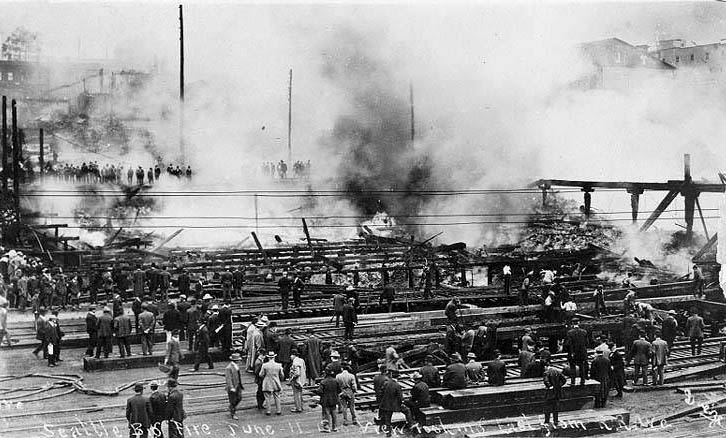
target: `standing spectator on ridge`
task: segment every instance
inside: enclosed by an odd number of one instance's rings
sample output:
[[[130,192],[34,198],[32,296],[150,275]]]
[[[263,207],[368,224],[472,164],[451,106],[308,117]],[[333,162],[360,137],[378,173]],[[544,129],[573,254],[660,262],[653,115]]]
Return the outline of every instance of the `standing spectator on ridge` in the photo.
[[[88,356],[94,356],[94,349],[98,343],[98,337],[97,333],[98,329],[98,319],[94,313],[95,307],[92,305],[90,305],[86,317],[86,331],[89,337],[88,344],[85,355]]]
[[[122,314],[114,318],[114,330],[116,337],[120,355],[123,359],[126,355],[131,356],[130,347],[130,342],[129,337],[132,333],[132,328],[131,321],[128,315]]]
[[[345,304],[346,300],[344,295],[340,292],[336,292],[333,298],[333,305],[334,315],[336,322],[336,327],[339,327],[340,323],[340,319],[343,313],[343,308]],[[332,317],[331,320],[332,322]]]
[[[102,316],[98,318],[97,328],[98,340],[95,357],[96,359],[100,358],[101,349],[103,348],[104,352],[104,358],[108,358],[109,354],[111,354],[112,350],[113,329],[114,323],[113,319],[111,315],[111,311],[108,307],[104,307]]]
[[[353,339],[354,326],[358,323],[358,321],[355,309],[353,306],[354,302],[354,298],[350,298],[348,302],[344,305],[343,310],[343,322],[345,330],[344,339],[352,341]]]
[[[686,326],[689,335],[692,355],[693,356],[701,354],[703,340],[704,336],[703,331],[706,328],[702,317],[698,315],[699,314],[695,312],[688,318]]]
[[[590,375],[591,378],[598,381],[599,385],[595,395],[595,408],[604,408],[606,404],[610,388],[610,379],[611,367],[610,362],[604,355],[604,350],[596,350],[596,357],[591,364]]]
[[[697,299],[701,299],[705,296],[704,291],[704,276],[700,267],[694,264],[693,269],[693,276],[695,283],[694,295]]]
[[[677,312],[674,310],[669,310],[668,315],[662,322],[662,335],[663,339],[667,342],[670,355],[670,350],[672,350],[677,333],[678,324],[674,316]]]
[[[142,312],[139,316],[139,321],[142,352],[143,355],[151,355],[153,351],[154,337],[154,332],[156,323],[156,319],[153,313],[149,310],[148,303],[142,303]]]
[[[295,308],[299,308],[302,306],[301,299],[302,293],[304,289],[304,282],[300,274],[296,272],[293,280],[291,285],[293,294],[293,300]]]

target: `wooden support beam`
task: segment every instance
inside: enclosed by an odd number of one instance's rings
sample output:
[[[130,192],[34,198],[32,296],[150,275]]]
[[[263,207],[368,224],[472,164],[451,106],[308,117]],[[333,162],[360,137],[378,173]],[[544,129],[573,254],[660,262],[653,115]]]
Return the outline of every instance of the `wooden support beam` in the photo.
[[[313,248],[312,242],[311,240],[309,231],[305,218],[302,218],[302,223],[304,232],[307,242],[308,246],[312,252]]]
[[[180,228],[173,233],[156,247],[152,250],[152,252],[156,252],[158,251],[169,242],[177,236],[182,232],[185,230],[182,228]]]
[[[659,217],[662,213],[679,194],[679,190],[670,190],[661,202],[651,214],[641,227],[639,231],[646,231]]]
[[[591,214],[591,195],[592,189],[588,187],[581,189],[584,193],[584,213],[586,218],[589,218]]]
[[[692,261],[696,262],[717,243],[718,239],[718,233],[717,233],[712,236],[704,246],[692,257]]]
[[[699,200],[698,198],[695,198],[695,203],[698,210],[701,221],[704,231],[705,237],[706,235],[707,240],[711,240],[710,239],[708,231],[702,211]]]
[[[633,224],[637,223],[638,216],[639,210],[639,196],[644,193],[642,189],[631,189],[627,191],[631,196],[631,215]]]
[[[251,232],[251,234],[257,247],[262,253],[264,260],[266,264],[269,263],[269,259],[267,253],[262,246],[255,232]]]

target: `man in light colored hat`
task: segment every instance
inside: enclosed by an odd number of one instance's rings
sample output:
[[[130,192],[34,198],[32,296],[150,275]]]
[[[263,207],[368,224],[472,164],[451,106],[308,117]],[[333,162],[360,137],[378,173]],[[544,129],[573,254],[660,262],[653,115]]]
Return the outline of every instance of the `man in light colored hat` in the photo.
[[[470,351],[467,355],[468,362],[466,365],[466,378],[468,383],[478,383],[481,379],[482,371],[482,367],[481,363],[476,361],[476,354]]]
[[[225,385],[229,401],[229,409],[231,418],[237,420],[236,412],[237,406],[241,400],[242,390],[244,390],[242,383],[242,379],[240,366],[242,362],[242,358],[240,354],[234,352],[230,357],[230,362],[225,369]]]
[[[661,331],[663,340],[665,340],[668,345],[669,355],[672,350],[677,333],[678,324],[675,318],[676,312],[677,311],[670,309],[667,316],[662,322],[662,326]]]
[[[262,379],[262,390],[264,394],[266,403],[266,415],[271,415],[271,409],[274,403],[277,416],[282,414],[280,403],[280,393],[282,389],[281,382],[284,378],[282,366],[274,360],[276,355],[273,351],[267,352],[267,360],[262,366],[258,376]]]
[[[257,351],[264,346],[264,338],[261,330],[267,325],[260,320],[259,320],[254,323],[254,328],[251,333],[248,332],[249,337],[247,343],[247,362],[246,364],[248,372],[254,372],[254,365]]]
[[[404,404],[411,410],[411,416],[416,423],[411,427],[414,429],[417,423],[422,423],[425,421],[425,417],[420,410],[430,406],[430,397],[428,385],[422,380],[423,376],[418,372],[414,372],[412,376],[415,383],[410,392],[410,398],[404,401]]]

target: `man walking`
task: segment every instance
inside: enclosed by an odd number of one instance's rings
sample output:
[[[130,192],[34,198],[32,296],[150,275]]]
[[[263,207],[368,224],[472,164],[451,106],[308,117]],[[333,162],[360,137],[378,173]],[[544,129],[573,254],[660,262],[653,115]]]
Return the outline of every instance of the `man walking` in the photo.
[[[647,369],[649,362],[649,357],[651,353],[651,344],[645,338],[645,334],[641,331],[638,339],[634,341],[628,356],[627,362],[630,362],[631,358],[634,360],[634,369],[633,386],[637,385],[638,378],[642,375],[643,381],[643,386],[647,385]]]
[[[153,313],[148,308],[148,303],[142,303],[142,312],[139,316],[139,325],[141,333],[141,337],[142,355],[151,355],[152,353],[154,341],[154,331],[156,323],[156,319]]]
[[[170,380],[168,381],[174,380],[175,385],[178,377],[179,369],[179,363],[181,358],[180,347],[178,337],[178,330],[173,330],[171,337],[166,343],[166,350],[164,364],[170,366],[169,376]]]
[[[204,320],[203,319],[196,334],[195,359],[195,363],[192,371],[198,371],[202,361],[205,361],[208,365],[208,369],[213,369],[214,367],[211,357],[209,354],[210,338],[209,331]]]
[[[151,424],[151,419],[153,415],[150,402],[148,398],[143,396],[143,383],[136,383],[134,386],[135,395],[129,398],[126,405],[126,416],[129,426],[129,437],[148,438],[148,431]]]
[[[262,378],[262,390],[265,396],[266,405],[267,405],[266,415],[271,415],[271,409],[274,403],[277,416],[282,414],[280,403],[280,391],[282,390],[281,381],[284,377],[281,365],[274,360],[276,355],[274,352],[270,351],[267,355],[267,361],[263,364],[258,377]]]
[[[237,406],[241,400],[242,390],[244,390],[242,383],[241,369],[242,359],[241,355],[237,353],[233,353],[230,357],[230,362],[225,369],[225,385],[229,401],[229,405],[230,417],[235,420],[238,420],[236,413]]]
[[[688,318],[686,326],[689,335],[692,355],[693,356],[701,354],[703,340],[704,336],[703,331],[706,328],[702,317],[698,315],[695,311],[694,314]]]
[[[349,365],[345,364],[342,368],[342,370],[336,377],[340,387],[339,399],[343,414],[343,424],[347,426],[348,424],[348,411],[350,412],[352,424],[357,425],[358,423],[355,410],[355,396],[357,391],[356,378],[352,373],[351,375]]]
[[[662,338],[667,342],[669,350],[669,354],[673,347],[674,343],[677,333],[678,324],[674,316],[677,312],[674,310],[669,310],[668,315],[662,322]]]
[[[303,405],[302,392],[303,386],[307,381],[306,365],[304,360],[300,357],[297,349],[292,349],[290,355],[292,360],[289,373],[290,379],[290,386],[292,387],[294,407],[290,412],[303,412]]]

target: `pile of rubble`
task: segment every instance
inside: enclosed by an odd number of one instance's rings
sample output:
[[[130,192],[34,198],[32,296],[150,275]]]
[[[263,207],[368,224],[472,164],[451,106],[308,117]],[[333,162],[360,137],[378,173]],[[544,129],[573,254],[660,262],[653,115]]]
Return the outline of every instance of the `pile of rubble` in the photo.
[[[529,225],[525,231],[526,237],[518,243],[515,252],[578,251],[592,248],[593,245],[602,248],[612,248],[621,237],[622,233],[619,229],[590,223],[551,222],[553,223],[536,223]]]

